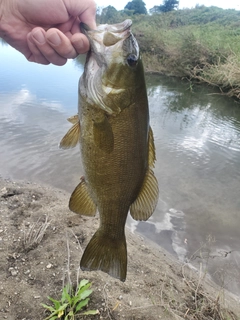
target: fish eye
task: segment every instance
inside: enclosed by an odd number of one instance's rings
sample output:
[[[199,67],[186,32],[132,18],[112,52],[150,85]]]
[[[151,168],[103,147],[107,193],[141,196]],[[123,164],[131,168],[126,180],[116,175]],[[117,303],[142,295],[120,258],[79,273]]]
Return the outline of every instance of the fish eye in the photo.
[[[133,67],[137,65],[138,59],[136,55],[134,54],[130,54],[127,58],[127,62],[130,67]]]

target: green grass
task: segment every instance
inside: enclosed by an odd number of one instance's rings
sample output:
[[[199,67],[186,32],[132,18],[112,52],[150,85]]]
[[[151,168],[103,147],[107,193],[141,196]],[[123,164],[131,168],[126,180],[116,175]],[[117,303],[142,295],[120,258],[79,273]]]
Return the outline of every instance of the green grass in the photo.
[[[42,306],[50,312],[50,315],[43,320],[52,320],[59,319],[70,320],[74,320],[77,315],[95,315],[99,313],[98,310],[90,310],[84,311],[89,301],[92,290],[88,288],[92,285],[88,280],[84,279],[80,282],[75,290],[73,290],[72,286],[68,284],[63,288],[62,293],[60,300],[54,299],[50,297],[47,298],[52,302],[52,305],[41,304]]]

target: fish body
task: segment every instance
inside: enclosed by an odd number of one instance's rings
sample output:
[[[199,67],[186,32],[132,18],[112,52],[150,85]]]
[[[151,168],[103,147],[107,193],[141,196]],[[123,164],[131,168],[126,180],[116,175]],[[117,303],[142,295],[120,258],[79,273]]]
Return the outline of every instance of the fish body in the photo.
[[[101,25],[95,30],[91,30],[85,25],[81,26],[82,30],[89,39],[91,48],[87,56],[84,72],[79,82],[79,103],[78,118],[72,118],[73,127],[62,140],[61,147],[67,147],[74,146],[79,138],[84,172],[84,177],[74,191],[70,199],[69,206],[72,211],[90,216],[99,211],[100,219],[100,226],[85,249],[80,265],[83,270],[101,270],[125,282],[127,269],[127,253],[125,233],[125,224],[129,209],[133,218],[137,220],[147,220],[152,214],[156,206],[158,198],[158,185],[152,169],[155,161],[155,151],[152,131],[149,125],[149,115],[147,94],[143,67],[137,42],[130,30],[131,20],[127,20],[120,24],[112,25]]]

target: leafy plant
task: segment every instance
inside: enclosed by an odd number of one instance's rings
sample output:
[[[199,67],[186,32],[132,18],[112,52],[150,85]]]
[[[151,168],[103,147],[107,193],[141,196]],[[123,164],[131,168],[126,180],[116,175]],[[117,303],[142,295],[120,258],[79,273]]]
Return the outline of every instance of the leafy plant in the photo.
[[[56,300],[50,297],[47,298],[52,302],[54,306],[51,306],[44,304],[41,305],[52,313],[46,318],[43,320],[54,320],[60,318],[66,320],[74,320],[76,315],[95,315],[100,312],[97,310],[91,310],[80,312],[85,307],[86,307],[90,298],[88,297],[92,294],[92,290],[88,288],[92,285],[88,280],[83,279],[78,285],[75,292],[74,291],[71,285],[67,284],[62,291],[62,295],[60,300]]]

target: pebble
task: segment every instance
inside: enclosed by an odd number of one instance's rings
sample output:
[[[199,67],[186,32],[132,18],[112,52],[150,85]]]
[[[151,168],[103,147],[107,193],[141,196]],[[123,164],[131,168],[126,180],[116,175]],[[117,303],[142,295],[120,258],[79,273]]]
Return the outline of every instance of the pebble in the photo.
[[[9,270],[12,276],[17,276],[18,272],[18,271],[11,267],[10,266]]]
[[[2,194],[3,193],[6,193],[7,192],[7,188],[5,187],[1,189]]]
[[[50,263],[45,267],[48,269],[50,269],[53,265]]]

